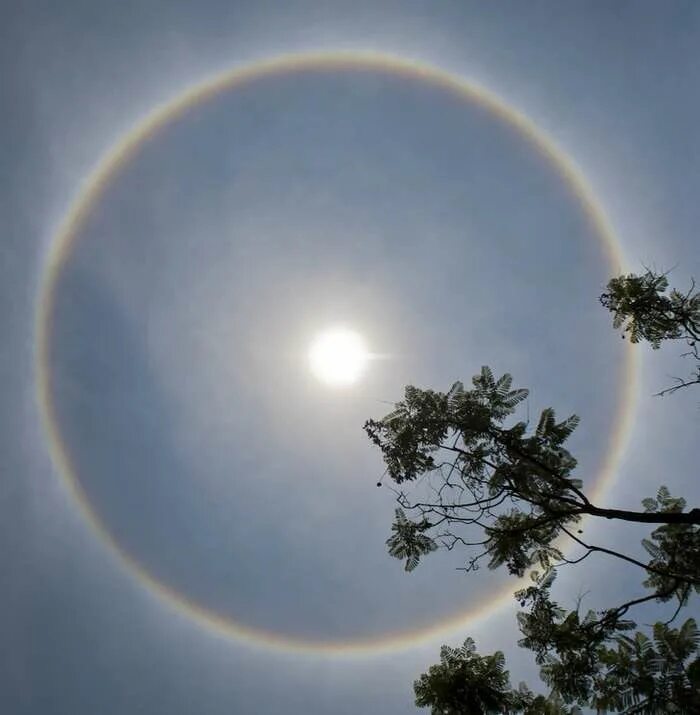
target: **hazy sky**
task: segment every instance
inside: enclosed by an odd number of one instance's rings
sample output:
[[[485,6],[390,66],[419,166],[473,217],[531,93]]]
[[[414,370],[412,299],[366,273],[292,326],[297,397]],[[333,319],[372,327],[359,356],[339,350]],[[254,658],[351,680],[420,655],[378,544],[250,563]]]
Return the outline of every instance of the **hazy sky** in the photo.
[[[391,493],[375,486],[382,464],[360,428],[366,417],[383,415],[408,383],[444,389],[488,364],[531,389],[530,411],[547,406],[583,417],[572,446],[589,485],[604,459],[614,418],[624,347],[596,299],[612,271],[589,220],[557,169],[501,119],[435,85],[388,72],[350,69],[304,71],[259,79],[187,111],[144,144],[95,203],[57,283],[50,349],[56,415],[79,480],[105,530],[153,579],[224,618],[287,638],[325,642],[387,637],[432,625],[495,600],[507,581],[503,574],[461,574],[458,554],[437,554],[409,576],[384,550],[393,510]],[[530,654],[517,648],[513,599],[502,599],[483,617],[390,651],[353,656],[287,651],[215,633],[146,587],[92,530],[51,462],[35,396],[33,322],[42,270],[59,222],[99,158],[150,110],[216,73],[275,55],[305,51],[372,50],[425,62],[488,88],[528,117],[578,164],[611,223],[629,267],[672,268],[675,283],[700,274],[697,244],[700,137],[700,7],[691,2],[351,2],[28,2],[6,10],[2,31],[0,190],[3,347],[0,352],[3,404],[0,542],[5,578],[0,594],[0,710],[10,713],[305,713],[402,713],[414,711],[411,683],[438,655],[439,646],[473,636],[481,652],[506,651],[513,681],[539,685]],[[603,501],[633,509],[662,482],[697,503],[697,396],[650,397],[685,367],[672,355],[644,349],[633,430]],[[352,389],[328,390],[309,374],[304,353],[316,332],[338,323],[354,327],[383,358]],[[640,573],[590,558],[584,567],[562,573],[555,594],[562,604],[600,606],[641,593]],[[637,549],[642,530],[591,523],[595,539]]]

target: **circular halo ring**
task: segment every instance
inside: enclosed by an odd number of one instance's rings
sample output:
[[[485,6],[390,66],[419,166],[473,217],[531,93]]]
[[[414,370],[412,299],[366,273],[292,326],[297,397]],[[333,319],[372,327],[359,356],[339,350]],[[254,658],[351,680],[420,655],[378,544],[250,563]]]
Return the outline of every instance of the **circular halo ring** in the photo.
[[[59,429],[52,400],[51,377],[49,362],[50,332],[56,284],[87,215],[115,175],[139,150],[142,143],[188,109],[225,91],[235,89],[261,78],[307,70],[351,69],[386,72],[437,86],[486,110],[527,141],[558,173],[579,204],[602,245],[612,273],[622,270],[624,261],[612,228],[582,173],[573,161],[527,117],[488,89],[431,65],[378,52],[321,52],[284,55],[233,69],[204,80],[173,99],[158,106],[109,149],[86,178],[53,237],[40,280],[35,319],[35,385],[40,415],[52,461],[71,497],[92,529],[133,576],[177,612],[186,615],[212,632],[258,647],[289,652],[304,652],[309,654],[357,656],[402,650],[445,635],[475,619],[482,618],[507,601],[522,583],[512,584],[468,610],[421,628],[349,640],[312,640],[285,636],[241,623],[206,608],[157,580],[114,540],[93,509],[82,487]],[[636,352],[626,343],[613,427],[602,467],[593,487],[593,499],[600,496],[611,479],[627,440],[633,416],[638,370]]]

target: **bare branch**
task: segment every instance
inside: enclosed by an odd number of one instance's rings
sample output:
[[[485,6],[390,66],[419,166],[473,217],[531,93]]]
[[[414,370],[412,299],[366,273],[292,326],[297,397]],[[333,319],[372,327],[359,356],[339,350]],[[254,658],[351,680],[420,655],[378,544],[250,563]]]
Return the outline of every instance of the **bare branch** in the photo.
[[[561,526],[561,529],[573,540],[591,552],[600,552],[623,560],[639,567],[650,573],[654,573],[661,576],[678,580],[687,583],[693,583],[693,580],[686,576],[661,570],[651,566],[619,552],[606,548],[593,545],[589,545],[569,531],[566,527]]]

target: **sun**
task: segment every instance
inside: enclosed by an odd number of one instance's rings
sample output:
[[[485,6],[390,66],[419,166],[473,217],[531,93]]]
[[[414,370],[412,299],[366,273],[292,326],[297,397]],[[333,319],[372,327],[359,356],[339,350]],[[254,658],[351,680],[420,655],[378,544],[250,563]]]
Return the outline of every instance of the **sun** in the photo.
[[[313,374],[322,382],[330,386],[339,387],[348,386],[357,382],[365,370],[369,355],[363,338],[357,333],[351,330],[343,328],[333,328],[320,333],[311,344],[308,355],[310,368]]]

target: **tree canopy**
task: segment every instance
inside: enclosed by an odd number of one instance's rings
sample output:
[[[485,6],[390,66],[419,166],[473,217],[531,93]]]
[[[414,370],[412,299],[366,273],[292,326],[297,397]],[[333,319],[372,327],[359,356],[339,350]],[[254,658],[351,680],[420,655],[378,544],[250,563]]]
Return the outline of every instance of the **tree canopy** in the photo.
[[[600,297],[601,304],[613,314],[613,328],[622,330],[622,337],[629,336],[632,343],[647,342],[656,350],[665,341],[681,341],[686,343],[689,349],[684,355],[695,359],[695,373],[687,379],[677,378],[675,385],[660,392],[662,394],[700,383],[700,293],[695,291],[695,282],[691,281],[691,288],[685,293],[673,288],[667,296],[668,280],[666,275],[647,270],[643,275],[630,274],[611,279],[606,290]]]
[[[700,508],[686,509],[686,502],[663,486],[637,510],[604,507],[592,501],[576,473],[577,462],[565,445],[580,421],[575,414],[559,420],[552,408],[545,408],[534,425],[515,416],[529,391],[514,387],[511,375],[496,376],[484,366],[468,388],[458,381],[446,392],[407,386],[403,398],[385,418],[365,422],[365,432],[382,453],[388,478],[396,485],[397,509],[387,547],[391,555],[404,561],[406,571],[413,571],[425,555],[441,547],[464,552],[464,571],[473,572],[484,562],[492,569],[503,567],[519,578],[529,572],[533,584],[517,592],[521,645],[533,652],[550,695],[537,697],[525,686],[512,690],[502,653],[479,657],[470,638],[461,649],[442,648],[441,661],[415,682],[416,704],[438,714],[517,712],[536,713],[574,713],[578,704],[603,711],[646,712],[700,712],[700,635],[692,618],[675,631],[669,624],[700,589]],[[613,314],[613,326],[635,343],[645,341],[657,349],[663,341],[684,341],[696,363],[696,375],[661,392],[669,392],[700,383],[700,296],[693,285],[686,293],[668,289],[667,276],[648,271],[642,275],[627,275],[612,279],[599,301]],[[579,563],[596,552],[641,568],[648,593],[598,612],[567,611],[551,599],[551,589],[560,565]],[[584,516],[650,525],[654,528],[642,544],[650,557],[645,562],[613,547],[590,543],[577,526]],[[638,604],[675,601],[676,613],[668,623],[656,623],[652,638],[637,630],[627,613]],[[582,554],[575,559],[565,556],[563,542],[574,543]]]

